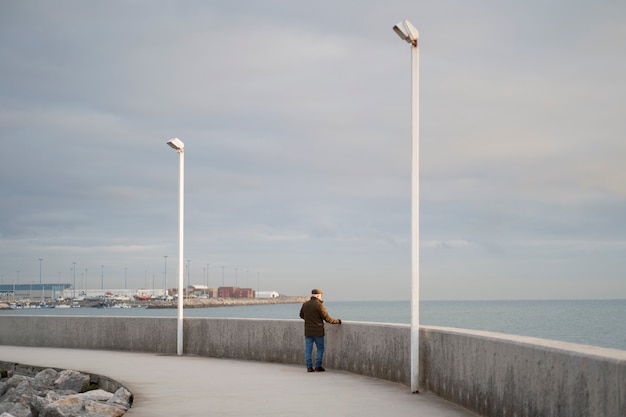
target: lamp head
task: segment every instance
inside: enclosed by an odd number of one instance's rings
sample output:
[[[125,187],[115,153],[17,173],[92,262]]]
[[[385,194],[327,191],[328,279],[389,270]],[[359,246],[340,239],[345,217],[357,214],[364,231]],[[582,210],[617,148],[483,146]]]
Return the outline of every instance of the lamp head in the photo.
[[[419,37],[419,34],[416,28],[407,20],[403,20],[403,21],[395,25],[393,29],[400,38],[413,45],[413,46],[417,46],[417,42]]]
[[[180,139],[176,138],[174,138],[167,142],[168,145],[179,152],[185,151],[184,150],[184,144]]]

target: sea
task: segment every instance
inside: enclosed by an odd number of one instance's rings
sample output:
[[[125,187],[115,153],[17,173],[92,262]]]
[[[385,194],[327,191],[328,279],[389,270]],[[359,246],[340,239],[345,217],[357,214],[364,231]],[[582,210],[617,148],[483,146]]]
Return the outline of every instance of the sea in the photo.
[[[533,337],[622,350],[626,350],[626,299],[610,300],[533,300],[473,301],[420,301],[420,325],[427,325],[488,331]],[[325,300],[324,304],[330,316],[347,321],[409,324],[411,320],[410,301],[341,301]],[[300,304],[274,304],[270,305],[235,306],[184,309],[184,317],[216,317],[274,319],[298,319]],[[131,317],[150,316],[177,317],[177,309],[115,308],[37,308],[0,311],[0,315],[33,315],[120,316]]]

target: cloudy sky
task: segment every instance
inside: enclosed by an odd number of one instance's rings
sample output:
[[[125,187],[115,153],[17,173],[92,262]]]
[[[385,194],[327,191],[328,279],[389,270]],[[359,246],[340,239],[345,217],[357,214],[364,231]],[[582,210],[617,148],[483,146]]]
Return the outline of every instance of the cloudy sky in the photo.
[[[410,299],[411,205],[410,46],[397,37],[391,26],[406,18],[420,30],[420,253],[421,299],[626,298],[626,2],[613,0],[489,1],[438,0],[332,1],[18,1],[0,0],[0,276],[3,284],[39,282],[40,266],[43,282],[72,282],[74,261],[79,285],[90,288],[149,287],[176,286],[178,235],[178,154],[165,143],[176,136],[185,142],[185,256],[192,284],[235,285],[299,296],[319,286],[330,300]]]

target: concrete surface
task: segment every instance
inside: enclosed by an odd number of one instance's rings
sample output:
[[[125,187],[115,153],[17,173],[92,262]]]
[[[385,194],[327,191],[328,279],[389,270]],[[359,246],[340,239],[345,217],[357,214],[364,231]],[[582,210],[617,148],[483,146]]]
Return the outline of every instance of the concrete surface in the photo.
[[[463,406],[483,416],[508,417],[626,417],[626,351],[535,338],[469,330],[423,326],[420,343],[421,375],[425,380],[422,385],[442,398]]]
[[[365,417],[372,416],[476,417],[473,413],[431,394],[412,394],[407,386],[382,380],[329,369],[323,373],[309,373],[301,366],[189,356],[161,355],[150,353],[138,353],[71,349],[0,346],[0,360],[31,365],[69,369],[106,376],[119,382],[134,394],[134,405],[125,415],[129,417],[161,417],[252,416],[293,417],[346,416]]]

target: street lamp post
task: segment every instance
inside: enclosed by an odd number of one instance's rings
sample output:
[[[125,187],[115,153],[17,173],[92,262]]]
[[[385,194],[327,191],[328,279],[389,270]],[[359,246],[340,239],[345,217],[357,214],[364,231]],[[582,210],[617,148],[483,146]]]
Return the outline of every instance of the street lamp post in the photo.
[[[38,257],[40,269],[39,273],[41,292],[41,300],[43,303],[44,299],[44,292],[42,282],[42,263],[43,259]]]
[[[165,255],[164,258],[164,284],[165,294],[167,297],[167,257],[169,256]]]
[[[178,279],[178,308],[177,331],[177,355],[181,356],[183,353],[183,288],[184,284],[183,271],[184,267],[183,248],[184,226],[184,144],[179,138],[174,138],[167,142],[167,144],[179,153],[179,238],[179,251],[178,258],[179,264]]]
[[[412,55],[412,214],[411,218],[412,230],[412,249],[411,253],[412,275],[411,308],[411,348],[410,352],[411,382],[411,392],[419,392],[419,49],[418,42],[419,34],[417,30],[408,20],[404,20],[393,27],[394,32],[402,39],[411,45]]]
[[[191,290],[190,289],[190,264],[191,260],[187,260],[187,291]]]
[[[73,269],[72,267],[73,273],[73,301],[75,301],[76,295],[76,262],[73,262]]]

